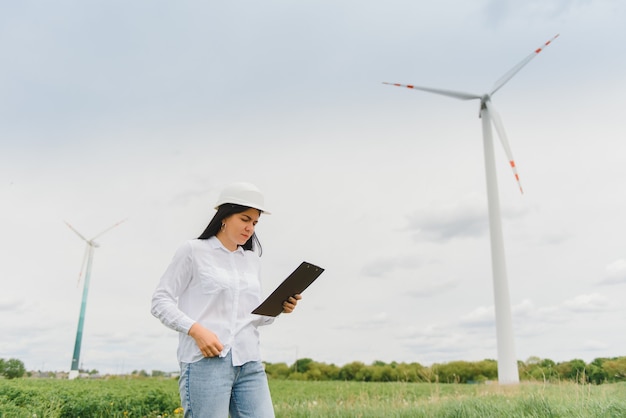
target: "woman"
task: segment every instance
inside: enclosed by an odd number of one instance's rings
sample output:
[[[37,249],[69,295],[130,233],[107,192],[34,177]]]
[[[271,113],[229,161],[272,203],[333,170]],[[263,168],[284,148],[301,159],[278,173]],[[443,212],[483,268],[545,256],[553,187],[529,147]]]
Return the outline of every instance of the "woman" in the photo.
[[[262,213],[269,214],[265,208],[263,196],[254,185],[247,183],[236,183],[224,188],[215,207],[217,211],[207,227],[198,239],[187,241],[178,249],[152,297],[151,313],[167,326],[179,332],[178,360],[181,368],[179,387],[182,405],[187,417],[275,417],[264,367],[261,362],[258,326],[270,324],[275,318],[250,314],[261,303],[260,280],[260,257],[262,250],[255,232],[255,227]],[[302,296],[296,294],[283,303],[284,313],[291,313]]]

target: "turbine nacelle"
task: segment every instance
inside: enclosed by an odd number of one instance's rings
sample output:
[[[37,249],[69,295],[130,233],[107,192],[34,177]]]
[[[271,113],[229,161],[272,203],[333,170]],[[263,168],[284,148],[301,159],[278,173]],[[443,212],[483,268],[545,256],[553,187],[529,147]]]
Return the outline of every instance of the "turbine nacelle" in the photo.
[[[480,111],[487,109],[487,102],[490,102],[491,98],[492,97],[488,94],[484,94],[480,99]],[[479,111],[479,118],[481,117],[481,113]]]

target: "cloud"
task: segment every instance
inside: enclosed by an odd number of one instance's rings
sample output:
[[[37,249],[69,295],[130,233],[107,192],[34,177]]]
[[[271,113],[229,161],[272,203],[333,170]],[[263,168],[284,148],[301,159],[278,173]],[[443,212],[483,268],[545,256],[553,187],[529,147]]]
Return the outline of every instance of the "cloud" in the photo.
[[[385,312],[380,312],[380,313],[373,315],[370,322],[379,324],[382,323],[386,323],[389,319],[389,315]]]
[[[397,337],[401,340],[404,340],[405,344],[412,349],[416,349],[423,352],[434,351],[460,352],[463,351],[464,339],[461,333],[455,332],[444,326],[429,326],[422,329],[405,330]]]
[[[568,0],[550,0],[546,1],[538,0],[519,2],[508,0],[490,0],[485,6],[484,10],[487,20],[492,26],[496,26],[509,18],[530,20],[534,21],[544,19],[554,19],[567,13],[578,5],[584,1],[573,2]]]
[[[388,276],[399,270],[415,270],[421,265],[419,257],[411,255],[405,255],[403,256],[399,256],[382,258],[365,264],[361,271],[364,275],[372,277],[379,277]]]
[[[583,345],[584,349],[587,350],[603,350],[609,347],[606,343],[594,340],[586,340]]]
[[[528,299],[517,305],[512,307],[512,311],[514,319],[525,323],[545,324],[552,323],[556,324],[570,321],[578,314],[585,315],[591,312],[604,312],[608,310],[609,303],[607,298],[603,295],[595,293],[579,295],[555,305],[551,306],[536,307],[534,303]]]
[[[0,312],[4,311],[9,312],[19,312],[25,309],[26,305],[24,301],[19,299],[6,299],[2,298],[4,299],[0,299]]]
[[[460,324],[473,327],[493,327],[495,320],[495,310],[493,306],[491,307],[479,307],[469,313],[465,315],[460,318]]]
[[[511,306],[512,316],[515,328],[523,335],[537,335],[543,332],[551,324],[557,325],[571,321],[578,314],[584,315],[589,313],[606,311],[607,301],[606,297],[598,294],[580,295],[572,299],[567,300],[556,306],[538,307],[529,299],[525,299],[521,303]],[[474,328],[491,327],[495,326],[495,306],[481,306],[460,317],[459,325]]]
[[[416,239],[426,239],[444,242],[457,237],[480,237],[487,233],[488,229],[488,218],[485,206],[482,209],[474,205],[452,205],[454,206],[440,207],[435,210],[423,211],[418,211],[408,216],[408,229],[416,231]]]
[[[613,262],[606,266],[605,270],[605,274],[599,283],[609,285],[626,283],[626,260],[620,259]]]
[[[407,230],[414,231],[416,242],[425,239],[444,243],[455,238],[478,238],[489,234],[489,216],[487,208],[486,197],[477,196],[469,200],[462,201],[452,204],[438,204],[426,209],[415,211],[407,216]],[[529,213],[528,209],[513,206],[501,208],[501,218],[508,220],[517,220],[522,219]]]
[[[528,299],[524,299],[521,303],[512,307],[512,312],[513,316],[518,317],[531,317],[536,313],[535,307],[532,301]]]
[[[439,294],[445,293],[447,291],[455,288],[459,285],[459,281],[447,280],[432,280],[427,283],[422,284],[419,289],[411,290],[407,292],[410,296],[418,298],[424,298]]]
[[[344,322],[333,325],[332,328],[339,331],[352,331],[356,329],[360,330],[369,329],[373,329],[390,326],[394,323],[394,318],[388,313],[384,311],[380,311],[352,321],[350,323]]]
[[[562,306],[566,309],[575,313],[603,312],[607,310],[608,300],[605,296],[595,293],[593,294],[575,296],[577,297],[565,301]]]

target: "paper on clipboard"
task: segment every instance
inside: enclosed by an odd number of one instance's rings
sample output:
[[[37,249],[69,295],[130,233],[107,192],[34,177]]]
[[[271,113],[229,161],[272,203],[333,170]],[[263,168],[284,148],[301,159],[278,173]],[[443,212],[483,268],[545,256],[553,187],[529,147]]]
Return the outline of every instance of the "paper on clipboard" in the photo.
[[[283,302],[295,294],[301,293],[314,281],[320,276],[324,269],[307,262],[303,262],[256,308],[251,312],[254,314],[277,317],[283,310]]]

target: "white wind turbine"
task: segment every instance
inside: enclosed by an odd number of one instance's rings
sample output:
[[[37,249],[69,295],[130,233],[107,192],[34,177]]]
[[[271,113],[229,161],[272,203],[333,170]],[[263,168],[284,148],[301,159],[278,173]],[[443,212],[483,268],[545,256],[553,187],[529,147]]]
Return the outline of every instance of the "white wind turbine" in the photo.
[[[491,103],[491,97],[530,61],[559,36],[558,34],[533,52],[499,79],[494,85],[490,92],[482,95],[447,90],[384,82],[386,84],[429,92],[464,100],[480,99],[480,112],[479,116],[482,120],[482,125],[486,178],[491,247],[493,283],[494,291],[498,358],[498,379],[501,384],[514,384],[519,383],[519,375],[515,353],[510,302],[507,277],[497,182],[491,124],[492,122],[500,139],[521,192],[523,192],[515,164],[501,119]]]
[[[94,250],[100,245],[94,240],[125,221],[122,220],[101,232],[89,240],[81,234],[71,225],[67,222],[65,222],[67,226],[79,236],[86,244],[85,254],[81,266],[81,270],[79,274],[79,282],[84,272],[84,284],[79,318],[71,367],[69,375],[69,379],[73,379],[77,377],[79,373],[79,364],[86,306],[90,280]]]

